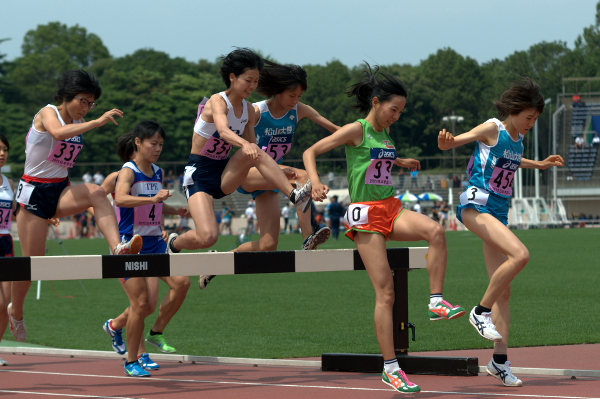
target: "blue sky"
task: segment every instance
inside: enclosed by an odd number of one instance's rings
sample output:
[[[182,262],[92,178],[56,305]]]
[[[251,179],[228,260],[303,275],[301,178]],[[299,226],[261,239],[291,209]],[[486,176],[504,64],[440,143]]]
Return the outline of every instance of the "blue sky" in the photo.
[[[583,0],[565,2],[542,0],[419,0],[386,0],[374,1],[356,0],[238,1],[170,0],[73,1],[23,0],[2,2],[0,20],[0,38],[12,39],[0,45],[0,53],[7,54],[9,60],[20,55],[23,36],[37,25],[57,21],[71,26],[77,24],[98,35],[113,56],[123,56],[141,48],[150,48],[192,61],[207,59],[213,61],[222,54],[228,53],[234,46],[251,47],[273,57],[280,62],[302,64],[323,64],[336,58],[351,67],[364,60],[377,64],[406,63],[415,65],[439,49],[449,47],[482,63],[495,58],[502,59],[518,50],[524,50],[541,41],[565,41],[572,49],[574,41],[584,28],[594,24],[597,0]]]

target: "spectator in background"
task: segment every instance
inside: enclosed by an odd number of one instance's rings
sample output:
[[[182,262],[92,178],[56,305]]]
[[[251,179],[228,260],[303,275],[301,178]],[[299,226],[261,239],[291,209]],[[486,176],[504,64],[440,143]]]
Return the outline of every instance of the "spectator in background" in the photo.
[[[327,175],[328,181],[328,186],[331,190],[332,189],[334,188],[335,176],[333,172],[333,171],[330,170]]]
[[[600,145],[600,136],[599,138],[598,133],[594,133],[594,137],[593,137],[591,145],[592,145],[592,148],[598,148]]]
[[[421,206],[418,200],[413,207],[414,212],[419,213],[417,214],[421,214],[422,212]]]
[[[338,196],[335,195],[331,197],[330,203],[328,207],[329,211],[330,224],[331,234],[334,240],[337,240],[339,234],[340,224],[340,220],[344,215],[344,209],[338,201]]]
[[[286,233],[288,229],[289,217],[289,208],[287,204],[287,202],[282,209],[281,212],[281,216],[283,217],[284,221],[284,225],[283,232]]]
[[[177,178],[179,183],[179,188],[181,192],[184,192],[183,181],[183,179],[184,177],[182,172]]]
[[[466,189],[469,185],[468,175],[467,177],[466,174],[463,178],[463,179],[461,183],[461,187]]]
[[[93,180],[94,184],[101,186],[104,180],[104,177],[100,171],[96,171],[96,172],[93,176]]]
[[[253,218],[254,210],[253,206],[252,206],[249,201],[249,204],[245,211],[245,216],[247,220],[247,224],[246,233],[248,235],[253,233],[254,225],[254,220]]]
[[[571,171],[570,171],[567,173],[566,180],[569,181],[573,180],[573,176]]]
[[[405,173],[404,168],[399,168],[397,175],[399,180],[398,187],[399,190],[403,190],[404,189],[404,185]]]
[[[582,133],[575,139],[575,149],[583,149],[585,145],[585,144]]]
[[[86,171],[82,177],[83,183],[91,183],[92,181],[92,176],[89,171]],[[101,181],[100,185],[102,183]]]
[[[572,98],[573,102],[573,107],[579,107],[584,106],[584,104],[580,102],[580,96],[578,94],[574,94]]]
[[[175,175],[173,170],[170,170],[166,178],[166,184],[168,189],[173,189],[175,184]]]
[[[431,191],[432,189],[432,183],[429,176],[426,179],[425,186],[425,190],[427,191]]]
[[[411,176],[411,188],[410,186],[411,190],[413,187],[418,188],[417,179],[418,174],[418,170],[413,170],[415,171],[410,172]]]
[[[445,229],[447,229],[448,225],[448,215],[449,209],[448,205],[446,201],[442,201],[442,202],[439,209],[438,214],[440,221],[441,226]]]
[[[233,234],[232,233],[231,225],[233,213],[233,211],[223,203],[224,206],[221,212],[221,216],[220,233],[221,235],[225,235],[225,230],[228,229],[229,231],[229,235]]]
[[[88,228],[88,219],[87,212],[82,212],[79,216],[81,227],[80,234],[80,238],[84,238],[88,236],[89,229]]]
[[[453,184],[453,188],[460,188],[462,183],[461,180],[458,176],[454,175],[452,177]]]

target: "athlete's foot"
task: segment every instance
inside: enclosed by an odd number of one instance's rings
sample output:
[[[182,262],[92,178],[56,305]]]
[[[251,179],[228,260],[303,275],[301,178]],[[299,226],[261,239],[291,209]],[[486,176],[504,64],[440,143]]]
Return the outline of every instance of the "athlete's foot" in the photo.
[[[312,200],[311,194],[312,190],[312,184],[309,178],[305,185],[301,187],[297,182],[296,187],[290,195],[290,198],[294,204],[296,210],[305,213],[309,208],[311,204]]]
[[[24,322],[24,318],[20,319],[22,320],[17,320],[13,317],[11,313],[12,307],[12,303],[9,303],[7,310],[8,315],[11,334],[12,334],[16,341],[23,342],[25,341],[27,336],[25,323]]]
[[[166,253],[169,254],[179,253],[179,251],[175,251],[171,248],[175,248],[173,246],[173,243],[178,236],[178,234],[176,233],[171,233],[168,238],[167,241],[167,246]]]
[[[329,239],[331,231],[328,227],[322,227],[315,232],[308,236],[302,245],[301,250],[316,250],[318,246],[324,243]]]
[[[148,332],[145,338],[145,342],[154,346],[158,348],[161,352],[166,353],[172,353],[176,352],[176,349],[167,344],[164,338],[163,334],[151,335],[151,332]]]
[[[483,337],[489,340],[496,341],[501,341],[502,337],[497,331],[495,326],[492,320],[492,312],[484,312],[480,315],[476,315],[475,312],[476,307],[474,307],[471,312],[469,318],[470,323],[474,326],[479,334]]]
[[[511,369],[511,363],[508,361],[504,364],[495,363],[493,359],[488,363],[486,370],[489,375],[493,376],[501,381],[505,386],[509,386],[513,387],[522,386],[522,381],[512,374]]]
[[[132,363],[128,365],[125,361],[124,370],[126,375],[134,377],[148,377],[152,375],[141,367],[143,366],[141,366],[137,361]]]
[[[390,386],[395,390],[399,392],[409,394],[413,393],[417,393],[421,390],[419,386],[415,384],[410,382],[406,376],[403,370],[399,369],[391,373],[387,373],[384,368],[382,375],[382,381],[386,384]]]
[[[144,353],[138,357],[138,362],[141,367],[145,370],[157,370],[161,367],[158,364],[151,360],[148,353]]]
[[[112,319],[109,319],[104,323],[103,328],[106,333],[111,337],[112,341],[112,346],[115,352],[119,354],[124,354],[126,351],[126,345],[122,338],[122,329],[114,329],[110,326]]]
[[[458,318],[462,316],[466,313],[465,309],[459,306],[454,306],[442,299],[437,305],[433,306],[429,305],[429,318],[433,321],[437,320],[452,319]]]
[[[1,358],[0,359],[0,366],[6,366],[9,364]]]

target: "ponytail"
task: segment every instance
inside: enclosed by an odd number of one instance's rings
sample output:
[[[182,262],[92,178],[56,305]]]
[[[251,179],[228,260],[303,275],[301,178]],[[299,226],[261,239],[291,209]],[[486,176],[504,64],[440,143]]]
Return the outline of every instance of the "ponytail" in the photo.
[[[355,97],[355,102],[352,107],[358,109],[362,114],[366,114],[371,110],[373,98],[377,97],[380,102],[387,102],[395,95],[407,98],[407,89],[404,83],[392,75],[385,73],[379,71],[380,67],[376,65],[373,72],[369,64],[365,62],[367,69],[363,71],[363,80],[352,85],[347,93],[348,97]]]

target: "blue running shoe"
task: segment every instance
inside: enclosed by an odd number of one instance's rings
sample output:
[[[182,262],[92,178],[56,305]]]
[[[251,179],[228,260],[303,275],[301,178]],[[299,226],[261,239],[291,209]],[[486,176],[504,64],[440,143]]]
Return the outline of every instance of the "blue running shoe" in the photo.
[[[134,377],[147,377],[151,376],[151,374],[143,369],[138,362],[135,362],[131,364],[127,365],[126,361],[124,367],[125,373],[126,375]]]
[[[122,329],[114,330],[110,327],[110,323],[113,319],[109,319],[109,320],[105,322],[103,328],[106,333],[111,337],[112,341],[112,346],[115,352],[119,354],[124,354],[126,351],[126,346],[123,340],[122,335]]]
[[[151,360],[148,353],[144,353],[138,357],[138,362],[141,367],[146,370],[157,370],[161,367],[158,364]]]

